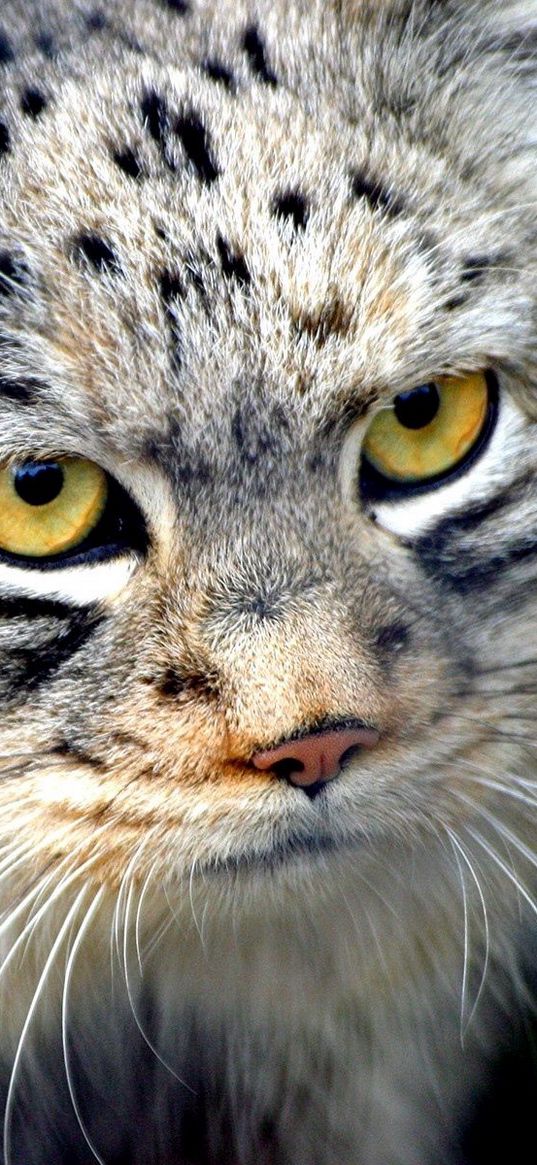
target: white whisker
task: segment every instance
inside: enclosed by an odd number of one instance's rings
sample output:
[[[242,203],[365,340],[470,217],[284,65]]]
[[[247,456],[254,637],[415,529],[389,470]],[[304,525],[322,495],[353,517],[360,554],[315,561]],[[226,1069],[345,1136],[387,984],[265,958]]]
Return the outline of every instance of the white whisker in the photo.
[[[57,902],[75,882],[79,880],[82,874],[89,870],[96,859],[94,858],[89,860],[69,875],[62,879],[36,913],[28,921],[0,965],[0,979],[5,972],[22,946],[28,943],[31,936],[41,921]],[[42,897],[43,889],[40,884],[35,890],[31,892],[8,920],[4,923],[4,927],[11,924],[12,920],[21,913],[21,907],[33,903],[34,893]],[[47,883],[53,880],[50,874]]]
[[[494,863],[515,887],[517,891],[530,907],[531,911],[537,915],[537,905],[527,888],[514,871],[510,869],[497,853],[481,835],[481,834],[466,824],[465,830],[474,840],[488,855]]]
[[[83,1118],[77,1098],[75,1084],[69,1056],[69,1020],[68,1009],[70,988],[76,961],[83,941],[93,921],[105,894],[105,888],[101,886],[86,912],[70,951],[66,967],[62,997],[62,1041],[64,1061],[69,1092],[76,1118],[81,1131],[88,1146],[99,1165],[106,1165],[105,1161],[100,1155],[90,1137]]]
[[[463,977],[461,993],[461,1041],[464,1046],[465,1037],[475,1015],[485,986],[490,956],[490,931],[487,907],[479,877],[467,852],[458,839],[452,829],[446,826],[446,830],[453,847],[460,875],[463,895],[464,925],[464,956]],[[465,1004],[468,988],[470,957],[470,942],[469,917],[466,884],[460,860],[465,864],[476,887],[481,905],[485,931],[485,952],[480,981],[473,1005],[465,1022]]]
[[[143,975],[143,964],[141,934],[141,928],[143,905],[151,883],[156,863],[151,866],[151,867],[145,878],[139,895],[134,928],[136,953],[139,967],[140,979]]]
[[[52,945],[39,979],[23,1025],[13,1063],[5,1107],[4,1138],[3,1142],[4,1150],[5,1165],[10,1165],[12,1160],[11,1149],[11,1138],[16,1086],[26,1039],[34,1016],[48,980],[49,974],[64,943],[70,931],[88,889],[86,884],[79,892],[67,913]]]
[[[158,1061],[173,1078],[190,1092],[195,1095],[195,1090],[182,1078],[162,1055],[144,1028],[137,1011],[135,997],[129,974],[128,941],[129,937],[129,924],[132,900],[134,893],[134,885],[131,879],[128,891],[123,926],[123,968],[127,993],[130,1009],[136,1025],[146,1045],[155,1056]]]

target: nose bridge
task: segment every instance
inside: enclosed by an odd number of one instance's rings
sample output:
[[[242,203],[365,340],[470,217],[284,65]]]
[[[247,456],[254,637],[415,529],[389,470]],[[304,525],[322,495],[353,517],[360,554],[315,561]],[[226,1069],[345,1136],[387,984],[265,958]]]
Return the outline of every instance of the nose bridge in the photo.
[[[356,594],[353,603],[347,600],[348,580],[335,557],[314,561],[312,545],[291,544],[282,536],[256,550],[253,531],[236,547],[226,538],[207,548],[196,564],[196,585],[188,584],[189,599],[182,598],[180,636],[197,691],[204,698],[203,674],[211,677],[210,692],[218,696],[219,709],[225,723],[230,759],[250,759],[256,754],[298,735],[306,735],[320,724],[359,721],[366,727],[374,727],[382,721],[383,697],[376,664],[356,613]],[[341,741],[323,741],[322,763],[331,766],[331,747],[336,751]],[[354,584],[359,592],[360,576],[355,563]],[[313,746],[306,748],[308,765]]]
[[[265,618],[253,625],[247,621],[230,636],[222,640],[217,653],[232,747],[239,753],[252,753],[296,735],[298,730],[305,734],[310,726],[331,721],[360,720],[366,726],[375,726],[381,718],[381,693],[375,681],[375,671],[358,634],[353,636],[337,603],[331,605],[315,592],[276,618]],[[336,749],[340,742],[324,740],[324,745]]]

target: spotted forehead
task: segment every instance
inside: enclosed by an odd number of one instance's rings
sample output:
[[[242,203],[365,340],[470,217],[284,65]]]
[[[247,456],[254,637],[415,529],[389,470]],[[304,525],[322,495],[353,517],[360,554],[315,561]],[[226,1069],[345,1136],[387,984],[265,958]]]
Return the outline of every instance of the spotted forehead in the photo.
[[[129,449],[142,428],[154,433],[165,415],[203,426],[240,393],[282,403],[309,401],[313,409],[361,408],[380,392],[393,393],[444,360],[450,341],[434,352],[435,329],[448,337],[445,317],[435,326],[435,310],[460,306],[452,286],[432,271],[431,221],[425,238],[419,209],[427,186],[443,182],[444,201],[458,192],[456,182],[423,146],[396,148],[389,135],[341,117],[319,98],[314,109],[278,81],[257,27],[244,30],[242,48],[258,84],[239,91],[232,73],[212,57],[198,68],[161,67],[124,49],[96,68],[95,59],[79,66],[84,75],[91,67],[91,94],[86,81],[45,73],[40,87],[23,85],[16,119],[9,104],[1,124],[0,192],[3,232],[0,254],[0,308],[6,321],[7,349],[13,373],[3,395],[52,395],[59,410],[80,416],[80,402]],[[478,284],[487,269],[488,255],[463,256],[457,275],[467,288]]]

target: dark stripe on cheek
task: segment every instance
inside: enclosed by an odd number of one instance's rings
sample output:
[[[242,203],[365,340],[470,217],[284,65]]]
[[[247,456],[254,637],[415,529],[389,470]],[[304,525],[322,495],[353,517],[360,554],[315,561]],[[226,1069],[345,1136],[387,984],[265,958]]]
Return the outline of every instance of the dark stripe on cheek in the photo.
[[[511,509],[515,512],[523,494],[527,494],[528,482],[525,478],[509,487],[487,502],[472,507],[465,513],[444,520],[416,542],[407,544],[417,555],[425,573],[459,594],[473,593],[493,588],[497,581],[502,581],[507,571],[519,564],[537,557],[537,530],[527,530],[525,536],[500,549],[492,522],[480,546],[479,536],[480,529],[504,511]],[[506,514],[505,523],[510,518]]]
[[[69,621],[75,613],[69,604],[61,600],[45,599],[39,599],[22,596],[8,596],[0,597],[0,619],[21,618],[29,619],[36,618],[51,618]]]
[[[57,672],[83,648],[104,620],[103,616],[97,616],[90,611],[83,613],[75,612],[64,603],[20,598],[0,598],[0,619],[6,622],[11,619],[51,618],[53,621],[50,640],[34,649],[14,647],[3,652],[4,663],[0,668],[6,687],[6,696],[16,695],[20,699],[20,694],[34,692],[47,682],[52,680]]]
[[[51,750],[53,755],[70,758],[74,761],[92,767],[95,771],[106,772],[106,765],[103,760],[87,752],[72,742],[67,740],[63,740]]]
[[[487,559],[480,559],[477,554],[471,556],[464,550],[455,546],[441,559],[432,562],[429,557],[427,573],[434,575],[452,590],[460,594],[474,593],[492,589],[497,582],[501,582],[509,570],[522,563],[533,559],[537,560],[537,530],[534,531],[532,540],[514,544],[500,554],[493,555]]]
[[[528,494],[528,490],[531,486],[531,480],[525,475],[486,501],[469,506],[463,513],[456,514],[440,523],[433,532],[433,536],[442,538],[445,534],[449,538],[454,534],[474,533],[486,521],[492,517],[502,513],[510,507],[518,506]]]

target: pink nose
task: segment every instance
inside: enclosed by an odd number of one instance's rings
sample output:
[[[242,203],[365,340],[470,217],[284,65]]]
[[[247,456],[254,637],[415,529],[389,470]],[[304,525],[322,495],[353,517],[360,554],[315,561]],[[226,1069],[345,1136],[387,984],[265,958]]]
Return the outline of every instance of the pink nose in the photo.
[[[373,748],[378,743],[379,733],[372,729],[360,728],[344,728],[328,731],[313,733],[298,739],[288,741],[277,747],[256,753],[252,758],[253,765],[260,770],[272,769],[281,776],[285,776],[294,785],[305,787],[331,780],[339,774],[349,752],[357,748]]]

